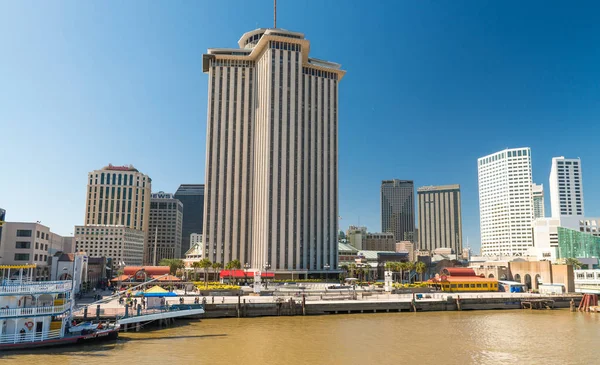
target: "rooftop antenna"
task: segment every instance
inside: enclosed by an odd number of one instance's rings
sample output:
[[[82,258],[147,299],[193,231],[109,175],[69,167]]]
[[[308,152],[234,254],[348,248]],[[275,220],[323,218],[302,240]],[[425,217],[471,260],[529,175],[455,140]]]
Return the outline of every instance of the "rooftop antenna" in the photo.
[[[277,23],[277,0],[274,0],[274,28],[277,28],[276,21]]]

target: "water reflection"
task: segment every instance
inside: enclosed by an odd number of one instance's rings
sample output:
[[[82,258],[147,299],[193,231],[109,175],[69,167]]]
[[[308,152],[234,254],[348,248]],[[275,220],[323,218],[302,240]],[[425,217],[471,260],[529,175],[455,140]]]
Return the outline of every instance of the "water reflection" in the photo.
[[[563,310],[545,311],[503,311],[404,313],[237,319],[225,319],[183,322],[177,327],[150,332],[124,333],[118,342],[109,345],[46,351],[38,350],[29,354],[12,354],[1,358],[3,365],[34,361],[49,365],[80,364],[175,363],[230,364],[234,362],[247,365],[262,364],[398,364],[586,364],[597,363],[600,353],[596,342],[600,334],[600,314],[572,313]]]

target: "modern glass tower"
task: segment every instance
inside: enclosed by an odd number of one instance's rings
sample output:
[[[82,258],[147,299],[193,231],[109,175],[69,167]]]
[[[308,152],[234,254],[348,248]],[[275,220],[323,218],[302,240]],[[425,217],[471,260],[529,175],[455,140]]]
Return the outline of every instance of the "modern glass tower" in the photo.
[[[383,180],[381,186],[381,210],[382,232],[390,232],[394,233],[396,242],[404,240],[414,242],[415,240],[414,233],[415,229],[414,196],[414,184],[412,180],[401,180],[395,179],[393,180]]]
[[[203,71],[209,74],[208,96],[205,226],[203,236],[207,259],[223,263],[236,259],[260,269],[267,265],[274,271],[303,271],[307,273],[337,267],[338,185],[338,84],[345,73],[338,64],[309,57],[310,43],[303,34],[276,28],[255,30],[244,34],[238,42],[239,48],[211,49],[203,57]]]
[[[190,249],[190,238],[192,233],[202,234],[204,221],[204,210],[205,188],[205,184],[182,184],[177,190],[173,197],[183,203],[183,217],[182,234],[181,253],[184,254]]]

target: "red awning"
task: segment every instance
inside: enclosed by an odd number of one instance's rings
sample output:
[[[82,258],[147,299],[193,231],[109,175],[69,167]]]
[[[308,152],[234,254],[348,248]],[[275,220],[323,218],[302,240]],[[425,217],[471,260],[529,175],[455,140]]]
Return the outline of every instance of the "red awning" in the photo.
[[[248,271],[247,274],[244,270],[238,269],[239,270],[233,269],[235,270],[221,270],[220,273],[220,277],[223,278],[231,278],[229,277],[236,278],[253,278],[254,276],[254,271]],[[274,278],[274,273],[272,272],[261,272],[261,278]]]
[[[129,275],[121,275],[117,277],[116,277],[110,280],[113,282],[123,281],[127,281],[132,277]]]
[[[124,268],[124,274],[129,275],[134,275],[139,271],[143,269],[147,276],[148,275],[160,275],[169,274],[170,270],[171,269],[167,266],[128,266]]]
[[[181,279],[175,276],[171,275],[162,276],[160,275],[152,275],[153,280],[154,279],[157,279],[157,281],[164,281],[162,282],[169,281],[181,281]]]

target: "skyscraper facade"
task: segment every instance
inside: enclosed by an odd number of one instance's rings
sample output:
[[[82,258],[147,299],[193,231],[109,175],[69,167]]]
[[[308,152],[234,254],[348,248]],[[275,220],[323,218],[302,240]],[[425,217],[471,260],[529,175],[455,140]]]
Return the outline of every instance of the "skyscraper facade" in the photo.
[[[567,159],[563,156],[552,158],[552,163],[549,182],[550,186],[550,196],[552,217],[557,218],[564,216],[576,215],[581,216],[585,215],[584,208],[582,178],[581,163],[580,159]]]
[[[151,179],[131,166],[114,166],[110,164],[100,170],[91,171],[88,175],[87,194],[84,226],[75,226],[75,245],[77,251],[84,251],[92,257],[106,257],[112,259],[113,264],[140,265],[147,261],[148,251],[146,246],[150,211]]]
[[[545,218],[545,214],[544,193],[543,184],[532,184],[532,190],[534,209],[534,219],[540,218]]]
[[[480,214],[481,248],[483,256],[501,255],[514,256],[522,256],[532,244],[532,222],[534,215],[532,185],[531,152],[529,148],[517,148],[513,149],[507,149],[478,159],[479,202]]]
[[[182,258],[183,254],[181,245],[182,239],[183,205],[180,201],[174,198],[173,194],[161,192],[151,194],[149,222],[148,243],[148,259],[151,264],[159,264],[162,259],[167,259]]]
[[[191,247],[190,240],[190,235],[193,233],[202,234],[203,230],[204,218],[205,184],[181,184],[177,190],[174,196],[177,199],[183,204],[183,216],[182,237],[181,252],[184,253]]]
[[[279,29],[257,29],[243,35],[239,42],[239,49],[209,49],[203,60],[203,71],[209,74],[205,221],[203,237],[207,258],[222,263],[237,259],[259,269],[268,264],[275,271],[303,270],[307,272],[321,271],[327,265],[337,268],[338,184],[338,83],[345,73],[337,64],[309,57],[310,43],[303,34]]]
[[[396,241],[409,241],[414,242],[415,221],[414,206],[414,184],[412,180],[401,180],[395,179],[393,180],[383,180],[381,186],[381,210],[382,232],[390,232],[394,233]]]
[[[85,225],[119,225],[147,232],[148,226],[149,209],[151,190],[151,180],[148,176],[141,173],[132,166],[114,166],[110,164],[102,169],[93,171],[88,174],[87,197],[86,202]]]
[[[455,254],[462,254],[462,229],[461,206],[461,198],[460,185],[456,185],[436,186],[431,186],[421,187],[417,189],[418,201],[418,229],[420,250],[425,250],[432,251],[438,248],[451,248]]]

